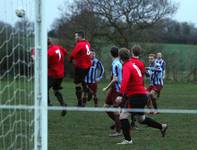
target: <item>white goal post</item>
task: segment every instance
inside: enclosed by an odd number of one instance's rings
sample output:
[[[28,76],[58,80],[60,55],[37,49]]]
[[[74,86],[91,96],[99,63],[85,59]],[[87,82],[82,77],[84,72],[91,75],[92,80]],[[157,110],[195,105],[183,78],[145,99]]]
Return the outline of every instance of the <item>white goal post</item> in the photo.
[[[47,74],[47,39],[46,10],[47,0],[0,0],[0,150],[32,150],[30,149],[39,150],[48,150],[48,119]],[[35,54],[34,61],[31,57],[32,53],[32,49],[34,49]]]
[[[35,0],[35,11],[36,15],[35,24],[35,87],[35,117],[34,144],[34,149],[37,150],[47,150],[48,146],[48,107],[47,98],[48,100],[47,93],[47,42],[47,36],[46,15],[46,0]]]

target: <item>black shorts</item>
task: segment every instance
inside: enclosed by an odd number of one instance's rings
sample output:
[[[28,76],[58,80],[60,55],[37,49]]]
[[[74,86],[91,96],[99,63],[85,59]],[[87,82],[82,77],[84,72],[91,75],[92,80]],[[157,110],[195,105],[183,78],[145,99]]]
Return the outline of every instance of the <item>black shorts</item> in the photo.
[[[85,77],[88,73],[89,72],[89,68],[87,69],[75,68],[75,72],[74,83],[77,84],[82,83],[86,83],[84,81]]]
[[[61,90],[62,89],[61,84],[63,80],[63,78],[58,78],[58,79],[50,77],[48,77],[48,89],[53,88],[53,90]]]
[[[147,103],[148,99],[147,95],[145,94],[136,94],[138,95],[134,95],[128,98],[127,108],[132,109],[132,108],[135,109],[144,109]],[[136,114],[143,115],[145,113],[143,112],[135,112],[137,113],[133,113]]]

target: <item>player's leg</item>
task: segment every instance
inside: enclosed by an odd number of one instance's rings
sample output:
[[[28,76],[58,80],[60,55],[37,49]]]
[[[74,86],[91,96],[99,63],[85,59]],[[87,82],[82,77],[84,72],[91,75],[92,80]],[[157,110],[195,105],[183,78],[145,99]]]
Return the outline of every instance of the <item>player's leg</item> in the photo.
[[[109,91],[105,100],[105,102],[104,107],[107,108],[111,107],[113,105],[112,94],[112,89],[109,90],[111,91]],[[106,114],[114,121],[115,121],[115,117],[113,112],[110,112],[106,111]]]
[[[49,77],[48,78],[48,106],[52,106],[52,104],[50,100],[49,92],[53,84],[53,78]]]
[[[136,119],[134,114],[132,112],[131,117],[131,128],[133,129],[137,128],[136,123]]]
[[[62,78],[58,79],[55,79],[54,81],[53,88],[54,94],[56,97],[61,106],[64,106],[65,104],[64,99],[63,101],[63,97],[60,91],[62,89],[61,84],[63,80]]]
[[[132,144],[133,143],[131,137],[130,128],[130,124],[128,118],[130,114],[128,112],[124,112],[124,111],[120,113],[120,118],[122,129],[122,130],[124,137],[125,141],[124,139],[122,142],[116,144]]]
[[[167,129],[168,127],[168,125],[166,124],[162,124],[156,121],[155,120],[144,115],[137,115],[137,119],[139,123],[144,124],[150,127],[158,129],[161,131],[162,137],[164,137]]]
[[[163,137],[165,136],[165,132],[166,132],[168,126],[166,125],[168,124],[162,124],[158,122],[153,119],[146,116],[145,116],[144,112],[139,112],[141,113],[137,113],[136,118],[137,116],[137,120],[140,124],[144,124],[149,126],[150,127],[159,129],[161,132]],[[132,100],[133,106],[133,108],[141,109],[145,109],[144,108],[146,104],[148,99],[147,95],[139,95],[135,96]]]
[[[115,129],[115,132],[110,135],[110,136],[114,137],[122,135],[121,132],[121,123],[119,118],[120,114],[117,112],[114,113]]]
[[[67,105],[64,101],[63,97],[60,91],[62,89],[61,84],[63,80],[63,78],[59,79],[56,79],[53,86],[54,94],[56,97],[61,106],[67,106]],[[61,114],[63,116],[65,116],[66,112],[66,110],[63,110]]]
[[[94,105],[96,108],[98,105],[97,91],[97,83],[91,83],[93,84],[88,84],[89,91],[88,94],[88,100],[89,102],[93,95]]]
[[[78,102],[77,106],[82,106],[82,92],[83,92],[81,83],[82,83],[81,79],[82,81],[81,76],[81,69],[77,68],[75,68],[74,85],[75,83],[75,92]]]
[[[105,106],[105,108],[109,108],[113,106],[112,93],[112,89],[109,90],[111,91],[109,91],[105,100],[104,108]],[[112,118],[110,119],[114,121],[114,122],[110,127],[110,129],[114,130],[115,128],[115,117],[114,112],[110,112],[106,111],[106,115],[107,114],[109,118]]]
[[[82,93],[82,106],[85,106],[86,104],[87,96],[89,92],[89,89],[87,83],[85,83],[85,79],[84,81],[86,75],[87,75],[89,71],[89,67],[88,69],[81,69],[80,79],[82,84],[82,90],[83,88]]]
[[[98,107],[98,99],[96,94],[95,94],[93,99],[94,101],[94,107]]]
[[[154,114],[158,113],[157,112],[158,107],[157,104],[158,95],[159,93],[155,90],[151,90],[150,93],[150,99],[151,97],[153,107],[155,110]]]
[[[89,91],[89,89],[87,83],[83,82],[82,85],[83,90],[82,95],[82,105],[85,106],[86,106],[87,99]]]
[[[88,84],[88,88],[90,89],[87,96],[87,101],[90,101],[92,99],[93,93],[92,91],[91,93],[92,89],[92,84]]]
[[[115,130],[117,131],[110,136],[116,137],[114,136],[120,136],[121,134],[121,123],[119,117],[120,117],[120,113],[118,112],[114,112],[115,126]],[[116,108],[120,107],[120,103],[119,105],[116,101],[116,99],[119,95],[119,93],[115,91],[117,90],[113,89],[112,96],[113,103],[113,107]]]

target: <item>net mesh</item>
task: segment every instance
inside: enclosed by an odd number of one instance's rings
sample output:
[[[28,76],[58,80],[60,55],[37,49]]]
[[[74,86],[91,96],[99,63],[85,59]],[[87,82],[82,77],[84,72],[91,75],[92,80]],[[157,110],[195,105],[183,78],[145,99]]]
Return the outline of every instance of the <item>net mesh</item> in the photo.
[[[33,74],[33,62],[31,56],[31,50],[34,45],[34,40],[33,13],[33,1],[29,0],[2,0],[0,3],[1,8],[0,11],[0,68],[0,105],[6,107],[6,109],[0,109],[0,149],[4,150],[21,149],[32,149],[34,141],[33,131],[34,123],[34,111],[31,109],[27,110],[23,110],[9,107],[9,106],[26,105],[32,106],[34,105]],[[24,9],[25,15],[18,17],[15,11],[17,10],[21,13]]]

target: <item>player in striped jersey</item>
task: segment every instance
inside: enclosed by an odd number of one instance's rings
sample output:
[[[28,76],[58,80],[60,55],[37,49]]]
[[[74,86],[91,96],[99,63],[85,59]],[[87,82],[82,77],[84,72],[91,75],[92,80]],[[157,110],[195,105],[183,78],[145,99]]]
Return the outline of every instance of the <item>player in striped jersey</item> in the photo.
[[[116,104],[115,100],[119,95],[120,87],[122,79],[122,65],[119,58],[119,51],[117,47],[112,47],[110,51],[112,59],[112,63],[111,78],[111,82],[106,86],[108,87],[103,88],[103,91],[110,89],[107,96],[105,100],[105,105],[103,106],[107,108],[110,107],[120,107]],[[120,136],[121,134],[120,130],[121,130],[119,117],[119,113],[111,112],[106,112],[109,117],[115,122],[115,132],[109,135],[110,136]]]
[[[99,60],[94,56],[96,55],[94,51],[93,52],[92,50],[90,55],[92,64],[90,68],[88,73],[85,78],[85,82],[90,90],[92,91],[90,92],[88,92],[88,101],[90,101],[93,95],[94,102],[94,106],[97,107],[98,105],[98,99],[96,94],[97,92],[97,82],[98,82],[103,78],[104,72],[104,68],[100,60]],[[87,100],[86,96],[83,100],[83,103],[85,106],[86,102],[86,98]]]
[[[166,63],[163,59],[162,57],[162,53],[160,52],[159,51],[156,55],[157,59],[156,57],[155,62],[160,64],[162,68],[162,74],[163,72],[162,76],[163,74],[163,79],[165,79],[165,71]]]
[[[149,92],[149,96],[152,101],[153,106],[156,111],[155,110],[155,114],[157,114],[157,104],[156,100],[159,98],[161,90],[162,90],[163,86],[163,70],[161,64],[157,63],[156,63],[155,59],[155,55],[153,54],[149,54],[149,67],[145,68],[147,69],[146,72],[146,76],[149,77],[150,83],[149,87],[147,89]]]

